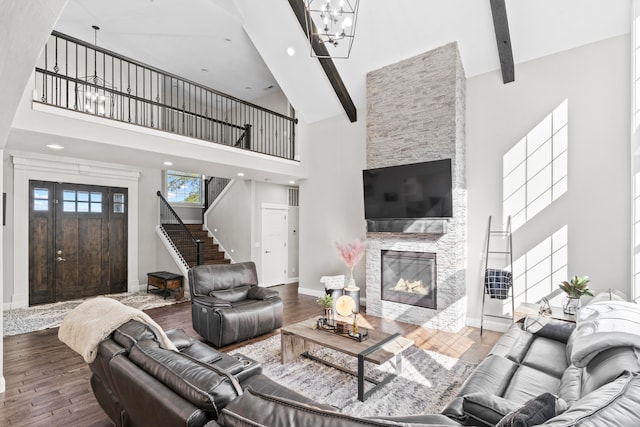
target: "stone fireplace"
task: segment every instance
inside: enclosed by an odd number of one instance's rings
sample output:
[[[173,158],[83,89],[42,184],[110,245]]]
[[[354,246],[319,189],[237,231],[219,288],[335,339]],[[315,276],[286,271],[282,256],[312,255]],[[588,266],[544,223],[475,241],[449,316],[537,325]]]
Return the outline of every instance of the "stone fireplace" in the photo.
[[[437,309],[436,254],[429,252],[415,252],[405,251],[383,250],[381,254],[381,299],[383,300],[433,309]]]
[[[466,325],[466,227],[467,221],[466,204],[464,124],[465,110],[465,77],[456,42],[371,72],[367,76],[367,169],[446,159],[451,159],[452,177],[453,218],[422,218],[376,228],[370,226],[367,234],[366,273],[366,302],[368,314],[446,331],[457,331]],[[432,261],[433,268],[412,267],[426,276],[432,273],[433,285],[425,286],[432,301],[427,303],[424,296],[408,295],[412,292],[396,290],[390,293],[384,281],[386,277],[383,258],[392,253],[434,254]],[[421,286],[414,281],[425,279],[403,277],[412,289]],[[396,288],[399,278],[391,278],[397,282],[391,287]],[[425,260],[413,259],[419,263]]]

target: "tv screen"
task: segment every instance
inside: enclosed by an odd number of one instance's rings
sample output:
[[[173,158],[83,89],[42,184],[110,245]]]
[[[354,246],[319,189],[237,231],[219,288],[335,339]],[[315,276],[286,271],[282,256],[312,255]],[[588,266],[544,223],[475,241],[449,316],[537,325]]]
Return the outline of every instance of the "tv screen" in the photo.
[[[451,158],[435,161],[364,170],[363,176],[365,211],[365,218],[369,220],[434,218],[452,217],[452,187]]]

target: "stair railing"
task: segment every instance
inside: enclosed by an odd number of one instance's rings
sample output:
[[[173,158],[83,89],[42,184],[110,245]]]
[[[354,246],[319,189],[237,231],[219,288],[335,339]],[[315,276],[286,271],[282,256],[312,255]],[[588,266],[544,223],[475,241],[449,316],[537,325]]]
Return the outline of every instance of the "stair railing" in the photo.
[[[35,102],[121,122],[132,124],[246,150],[296,161],[295,126],[298,122],[293,112],[290,117],[231,96],[84,41],[54,31],[45,46],[35,68]]]
[[[209,207],[218,197],[231,181],[231,179],[219,177],[214,177],[212,176],[205,180],[204,186],[205,184],[204,194],[205,202],[203,208],[203,217]],[[203,222],[204,224],[204,217]]]
[[[176,248],[180,253],[189,266],[200,265],[204,264],[204,249],[203,242],[195,238],[168,202],[163,196],[161,192],[157,190],[157,195],[160,202],[160,224],[171,239]]]

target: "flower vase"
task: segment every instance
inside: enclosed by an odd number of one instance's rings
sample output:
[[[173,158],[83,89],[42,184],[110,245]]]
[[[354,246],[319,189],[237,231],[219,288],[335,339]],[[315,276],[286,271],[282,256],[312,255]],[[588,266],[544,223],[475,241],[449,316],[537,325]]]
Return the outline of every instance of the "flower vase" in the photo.
[[[348,281],[345,286],[345,289],[355,289],[357,288],[354,277],[352,268],[350,271],[350,275]]]
[[[563,302],[563,311],[564,313],[569,315],[573,315],[577,314],[577,313],[580,308],[581,304],[580,302],[580,298],[569,297],[565,297],[565,299]]]

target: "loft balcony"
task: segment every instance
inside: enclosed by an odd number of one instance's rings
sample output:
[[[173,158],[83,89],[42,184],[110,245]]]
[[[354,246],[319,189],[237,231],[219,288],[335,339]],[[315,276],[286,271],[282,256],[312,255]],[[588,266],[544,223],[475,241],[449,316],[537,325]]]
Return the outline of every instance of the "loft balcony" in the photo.
[[[79,113],[162,131],[285,159],[296,160],[295,137],[296,119],[241,100],[188,80],[63,34],[53,31],[35,68],[35,84],[36,98],[34,102],[73,111]]]

